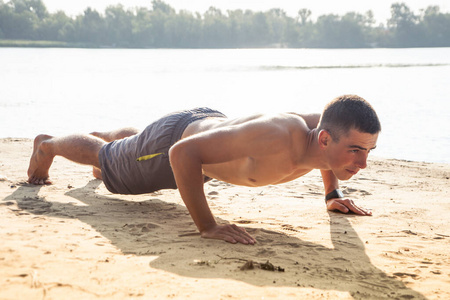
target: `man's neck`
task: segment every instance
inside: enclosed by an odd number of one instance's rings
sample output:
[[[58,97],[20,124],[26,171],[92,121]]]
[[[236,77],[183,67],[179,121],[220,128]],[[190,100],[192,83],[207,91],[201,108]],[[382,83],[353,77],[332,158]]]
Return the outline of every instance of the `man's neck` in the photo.
[[[305,165],[313,169],[328,169],[328,165],[325,159],[324,152],[320,149],[318,140],[319,130],[316,128],[309,131],[307,137],[306,144],[306,150],[304,154],[304,158],[302,160]]]

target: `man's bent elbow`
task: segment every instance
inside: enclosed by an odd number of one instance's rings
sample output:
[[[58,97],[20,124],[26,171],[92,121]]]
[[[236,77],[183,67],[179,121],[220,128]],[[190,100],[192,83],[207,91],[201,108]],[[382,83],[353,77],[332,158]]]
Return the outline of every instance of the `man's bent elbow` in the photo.
[[[179,160],[181,152],[180,149],[177,144],[175,144],[169,149],[168,154],[170,163],[172,166],[172,168],[174,164],[175,166],[177,162],[177,160]]]
[[[168,152],[169,160],[173,168],[181,164],[185,164],[188,162],[193,162],[195,157],[192,154],[192,147],[182,142],[178,142],[171,147]]]

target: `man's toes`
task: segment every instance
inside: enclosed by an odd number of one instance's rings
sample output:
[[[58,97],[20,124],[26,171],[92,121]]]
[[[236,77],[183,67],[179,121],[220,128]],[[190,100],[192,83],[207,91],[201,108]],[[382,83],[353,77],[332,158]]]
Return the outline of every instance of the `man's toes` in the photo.
[[[49,180],[46,178],[41,179],[39,181],[39,185],[44,185],[49,184]]]
[[[35,185],[40,185],[51,184],[51,181],[47,179],[43,178],[31,177],[28,179],[28,183]]]

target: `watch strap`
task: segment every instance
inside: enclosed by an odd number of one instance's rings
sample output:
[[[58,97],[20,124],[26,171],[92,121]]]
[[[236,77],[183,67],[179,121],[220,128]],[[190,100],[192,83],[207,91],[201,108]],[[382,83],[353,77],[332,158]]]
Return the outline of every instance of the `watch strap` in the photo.
[[[340,189],[336,189],[326,195],[325,200],[325,202],[326,204],[328,200],[336,198],[342,198],[344,197],[343,193]]]

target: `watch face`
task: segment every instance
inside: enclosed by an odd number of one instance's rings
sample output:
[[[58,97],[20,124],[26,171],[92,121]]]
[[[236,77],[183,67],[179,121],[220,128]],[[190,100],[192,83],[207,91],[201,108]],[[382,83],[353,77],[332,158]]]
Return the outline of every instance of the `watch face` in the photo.
[[[344,196],[343,192],[340,190],[336,190],[337,194],[339,198],[343,198]]]

